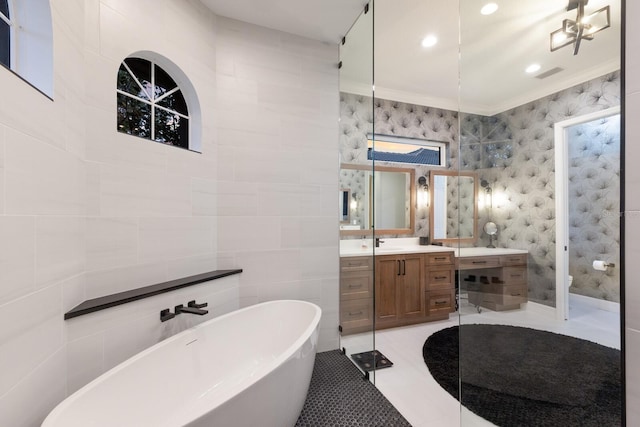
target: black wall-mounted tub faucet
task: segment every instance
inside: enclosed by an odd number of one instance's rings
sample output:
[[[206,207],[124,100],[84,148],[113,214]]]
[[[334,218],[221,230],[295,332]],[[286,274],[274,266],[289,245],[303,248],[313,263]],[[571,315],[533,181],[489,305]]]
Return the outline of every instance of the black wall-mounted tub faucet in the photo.
[[[197,304],[194,299],[188,303],[187,307],[181,304],[175,307],[175,314],[177,315],[182,313],[186,313],[200,315],[204,315],[208,314],[208,310],[203,310],[202,308],[207,306],[207,303]]]
[[[169,308],[161,310],[160,314],[160,318],[161,322],[164,322],[171,319],[175,317],[175,314],[170,312]]]

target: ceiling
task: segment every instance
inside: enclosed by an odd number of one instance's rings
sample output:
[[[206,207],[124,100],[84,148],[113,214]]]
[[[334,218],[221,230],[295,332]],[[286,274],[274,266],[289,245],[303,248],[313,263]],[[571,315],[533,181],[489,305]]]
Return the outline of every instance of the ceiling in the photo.
[[[201,2],[218,15],[301,36],[329,43],[337,44],[346,33],[368,2],[368,0],[201,0]]]
[[[200,0],[217,14],[334,44],[346,33],[346,43],[340,46],[341,68],[341,90],[371,96],[372,76],[375,70],[375,97],[486,115],[495,114],[620,68],[620,0],[590,0],[585,9],[587,14],[607,5],[611,6],[611,27],[595,35],[595,40],[582,42],[578,55],[574,56],[572,47],[566,47],[554,52],[549,51],[549,33],[561,27],[563,18],[575,19],[576,11],[567,11],[568,0],[492,0],[499,5],[498,11],[486,17],[478,12],[488,0],[374,0],[372,11],[353,22],[361,14],[365,0]],[[421,41],[426,34],[437,35],[439,42],[431,48],[422,48]],[[559,66],[564,70],[542,80],[535,77]],[[534,74],[525,73],[525,68],[535,62],[542,68]],[[375,56],[371,39],[375,22]]]

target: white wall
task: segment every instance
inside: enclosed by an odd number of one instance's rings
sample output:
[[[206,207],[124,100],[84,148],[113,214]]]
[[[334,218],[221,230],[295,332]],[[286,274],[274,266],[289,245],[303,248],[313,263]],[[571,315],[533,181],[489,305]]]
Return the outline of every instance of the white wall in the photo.
[[[625,325],[626,349],[625,353],[626,363],[626,398],[627,426],[640,426],[640,262],[640,194],[637,189],[640,185],[640,169],[636,166],[640,158],[640,123],[638,119],[640,115],[640,31],[636,24],[640,18],[640,1],[626,0],[626,60],[625,69],[626,73],[625,88],[625,164],[624,168],[625,178],[625,249]]]
[[[195,0],[52,0],[54,43],[54,98],[53,102],[5,70],[0,69],[0,337],[0,426],[36,426],[62,398],[129,356],[193,324],[245,305],[274,298],[301,298],[320,303],[324,309],[322,349],[337,348],[338,235],[335,217],[337,178],[337,48],[216,17]],[[199,96],[203,120],[201,155],[115,132],[115,75],[123,58],[138,50],[156,51],[176,63],[190,78]],[[244,267],[245,273],[66,321],[62,314],[84,299],[216,269]],[[158,311],[192,299],[209,302],[209,316],[185,316],[160,324]]]
[[[336,219],[338,179],[338,135],[339,97],[336,47],[220,17],[218,21],[217,65],[218,99],[216,107],[218,138],[218,244],[220,268],[242,267],[244,271],[240,278],[241,305],[283,298],[301,299],[317,303],[323,310],[319,350],[338,348],[338,282],[339,232]]]

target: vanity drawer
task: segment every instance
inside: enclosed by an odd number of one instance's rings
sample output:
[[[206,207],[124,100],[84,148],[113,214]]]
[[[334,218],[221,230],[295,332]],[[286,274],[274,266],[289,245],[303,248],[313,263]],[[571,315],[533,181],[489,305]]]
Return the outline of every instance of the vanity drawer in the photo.
[[[340,324],[344,332],[355,329],[360,330],[363,328],[372,327],[373,323],[373,304],[371,298],[361,298],[363,299],[358,299],[340,302]]]
[[[427,289],[431,290],[436,289],[448,289],[454,287],[454,270],[450,268],[445,269],[430,269],[427,274]]]
[[[340,259],[340,264],[341,272],[367,271],[373,271],[373,256],[366,256],[364,257],[344,257]]]
[[[346,273],[341,275],[340,284],[340,290],[341,296],[340,295],[341,301],[362,298],[367,298],[372,296],[372,282],[373,282],[371,274],[367,272],[368,273]]]
[[[527,271],[526,267],[504,267],[503,270],[503,280],[506,285],[518,285],[527,284]]]
[[[435,265],[454,264],[454,252],[440,252],[438,253],[429,253],[425,255],[426,260],[426,264],[430,266]]]
[[[470,289],[468,293],[469,302],[473,304],[488,307],[495,310],[499,310],[503,306],[512,306],[527,302],[528,293],[526,285],[505,286],[495,285],[481,286],[472,290]]]
[[[506,305],[519,304],[527,302],[528,296],[528,291],[526,285],[516,285],[514,286],[505,286],[500,304]]]
[[[501,265],[499,256],[481,256],[479,257],[460,257],[458,263],[460,269],[470,269],[491,268],[498,267]]]
[[[513,255],[503,255],[502,258],[502,264],[503,266],[526,265],[527,263],[527,254],[517,254]]]
[[[455,293],[454,289],[449,291],[428,291],[425,293],[426,301],[426,311],[428,316],[430,316],[447,313],[455,311]]]

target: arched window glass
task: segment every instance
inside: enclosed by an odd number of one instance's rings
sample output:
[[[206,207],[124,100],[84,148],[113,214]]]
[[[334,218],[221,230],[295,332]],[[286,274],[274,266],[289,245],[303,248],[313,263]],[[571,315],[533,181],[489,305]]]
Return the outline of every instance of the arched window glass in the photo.
[[[162,68],[152,61],[136,57],[129,57],[123,61],[118,71],[117,84],[117,130],[121,132],[173,146],[190,149],[189,134],[189,128],[190,118],[187,104],[181,89],[172,77]]]
[[[11,15],[8,0],[0,0],[0,63],[11,69],[11,57],[12,29],[13,24],[11,20]]]
[[[53,37],[50,5],[48,0],[0,0],[0,64],[19,76],[25,81],[49,97],[53,99]]]

